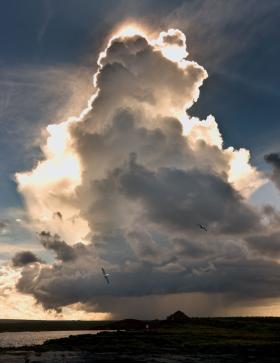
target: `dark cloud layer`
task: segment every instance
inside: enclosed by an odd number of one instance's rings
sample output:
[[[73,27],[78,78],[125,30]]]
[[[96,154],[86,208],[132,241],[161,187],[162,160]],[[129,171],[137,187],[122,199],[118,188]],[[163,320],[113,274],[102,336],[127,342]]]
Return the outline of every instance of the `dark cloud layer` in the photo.
[[[264,234],[256,235],[249,237],[247,241],[248,241],[249,245],[252,249],[265,256],[267,256],[273,258],[278,258],[280,255],[280,232],[278,231],[276,232],[272,232],[268,234]]]
[[[30,285],[30,280],[38,276],[38,270],[28,268],[23,271],[21,279],[17,285],[21,292],[31,293],[42,303],[45,308],[52,308],[56,309],[62,306],[79,302],[91,305],[94,310],[95,303],[99,305],[100,311],[104,311],[102,305],[103,300],[111,299],[110,312],[117,313],[114,307],[114,300],[126,296],[130,297],[173,294],[186,292],[191,293],[195,292],[231,294],[231,301],[250,300],[272,297],[277,297],[279,293],[280,270],[277,263],[260,259],[246,259],[241,258],[214,262],[213,266],[205,263],[193,265],[181,271],[157,271],[147,265],[133,271],[120,271],[112,274],[112,286],[105,288],[103,279],[98,270],[94,272],[81,267],[75,266],[75,272],[65,266],[55,266],[51,269],[47,268],[42,270],[36,283]]]
[[[231,186],[218,176],[209,173],[205,173],[200,170],[193,169],[187,172],[179,169],[164,168],[160,169],[155,173],[138,164],[134,158],[137,156],[133,154],[125,170],[118,169],[113,176],[117,188],[129,198],[133,199],[138,199],[144,206],[144,215],[146,222],[150,221],[174,230],[186,231],[193,230],[200,220],[210,226],[214,225],[216,233],[232,233],[236,234],[258,228],[258,218],[255,212],[243,202],[241,197]]]
[[[24,251],[16,253],[12,259],[12,263],[14,267],[22,267],[38,262],[38,263],[42,263],[42,260],[37,256],[33,253],[29,251]]]

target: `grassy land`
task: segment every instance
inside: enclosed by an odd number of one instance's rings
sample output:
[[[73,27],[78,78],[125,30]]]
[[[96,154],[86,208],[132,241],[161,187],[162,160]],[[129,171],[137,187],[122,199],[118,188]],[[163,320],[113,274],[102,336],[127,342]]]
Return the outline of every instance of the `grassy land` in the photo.
[[[159,322],[149,322],[150,329],[147,331],[143,329],[133,330],[133,321],[130,326],[131,331],[107,332],[101,333],[96,336],[76,336],[59,340],[60,347],[65,344],[67,346],[71,339],[71,348],[75,349],[83,344],[84,348],[96,351],[134,351],[174,351],[183,352],[196,351],[201,352],[206,351],[217,352],[215,351],[231,352],[251,350],[268,351],[273,347],[274,351],[280,352],[280,319],[276,318],[259,318],[197,319],[194,318],[184,323],[177,323],[163,321]],[[45,345],[49,348],[54,348],[58,341],[54,340]]]
[[[154,360],[148,360],[148,356],[155,355],[160,359],[167,355],[175,357],[179,363],[179,356],[187,362],[280,362],[280,318],[193,318],[183,322],[153,321],[145,322],[133,320],[127,320],[108,324],[106,328],[118,330],[114,332],[104,332],[94,335],[73,336],[56,340],[51,340],[40,346],[26,348],[26,351],[32,351],[42,355],[51,352],[67,352],[67,354],[86,354],[91,360],[93,356],[103,361],[100,357],[106,356],[105,361],[112,357],[124,356],[132,362],[149,362]],[[148,322],[149,329],[144,328]],[[124,326],[128,330],[123,330]]]
[[[188,322],[180,324],[176,323],[157,322],[154,328],[152,322],[150,323],[152,327],[149,331],[137,330],[101,333],[95,336],[71,337],[66,339],[49,341],[39,349],[43,352],[67,349],[71,346],[71,351],[87,351],[95,354],[99,353],[110,352],[117,357],[121,354],[134,359],[139,354],[138,361],[150,361],[146,357],[154,354],[160,359],[168,355],[184,357],[199,362],[205,361],[213,362],[280,362],[280,319],[239,319],[192,319]]]

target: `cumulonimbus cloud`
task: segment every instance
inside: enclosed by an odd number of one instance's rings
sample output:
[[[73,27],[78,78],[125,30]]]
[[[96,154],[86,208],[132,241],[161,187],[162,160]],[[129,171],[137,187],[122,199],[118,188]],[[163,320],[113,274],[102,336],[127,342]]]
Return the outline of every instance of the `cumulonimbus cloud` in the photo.
[[[96,92],[91,98],[87,107],[79,117],[74,117],[62,123],[48,126],[49,137],[44,148],[45,158],[30,172],[17,174],[18,187],[25,199],[32,223],[31,227],[41,233],[43,246],[56,254],[56,263],[39,268],[31,265],[23,269],[17,286],[20,291],[33,295],[44,307],[56,309],[69,304],[81,303],[102,310],[102,297],[140,296],[184,292],[198,292],[231,293],[237,296],[246,296],[245,288],[251,286],[252,296],[268,296],[268,290],[261,293],[248,271],[255,267],[268,272],[267,263],[250,248],[253,234],[275,230],[275,218],[264,210],[266,217],[264,222],[259,210],[249,204],[247,197],[264,182],[264,178],[249,162],[250,152],[244,149],[224,148],[221,134],[213,115],[204,120],[188,116],[186,112],[199,97],[199,89],[207,75],[205,69],[193,61],[187,60],[186,37],[180,30],[171,29],[154,39],[144,33],[130,28],[116,33],[98,59],[98,70],[94,77]],[[109,291],[100,274],[100,265],[112,272],[112,283]],[[209,232],[202,235],[196,223],[207,224]],[[236,278],[243,281],[240,287],[229,282]],[[52,218],[57,209],[63,218]],[[274,262],[273,267],[279,275],[280,271]],[[259,290],[253,293],[252,285]]]

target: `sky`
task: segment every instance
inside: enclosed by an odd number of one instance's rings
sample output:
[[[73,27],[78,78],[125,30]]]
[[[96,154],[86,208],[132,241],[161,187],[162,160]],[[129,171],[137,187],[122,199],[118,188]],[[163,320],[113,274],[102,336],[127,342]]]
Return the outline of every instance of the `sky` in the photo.
[[[190,315],[208,316],[227,315],[279,315],[280,197],[279,96],[279,25],[280,5],[278,1],[234,0],[119,1],[69,0],[0,0],[0,187],[0,318],[95,319],[130,317],[148,318],[163,317],[179,309]],[[110,273],[109,286],[102,275],[101,267]],[[198,223],[207,227],[207,232],[199,228]]]

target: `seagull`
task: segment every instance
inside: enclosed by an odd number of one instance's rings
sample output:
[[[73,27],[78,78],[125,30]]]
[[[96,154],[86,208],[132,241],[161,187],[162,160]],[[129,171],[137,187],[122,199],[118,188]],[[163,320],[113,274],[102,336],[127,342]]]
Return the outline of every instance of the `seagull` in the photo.
[[[105,269],[103,267],[101,268],[104,278],[105,278],[107,283],[109,284],[110,283],[109,279],[109,275],[111,274],[106,273]]]
[[[197,224],[198,226],[206,232],[207,232],[207,228],[201,224]]]
[[[61,212],[59,211],[53,213],[53,217],[54,219],[57,218],[61,221],[63,220],[63,217]]]

